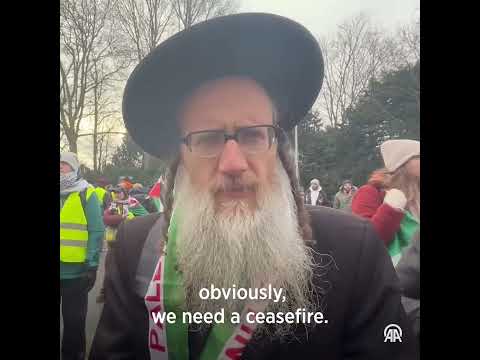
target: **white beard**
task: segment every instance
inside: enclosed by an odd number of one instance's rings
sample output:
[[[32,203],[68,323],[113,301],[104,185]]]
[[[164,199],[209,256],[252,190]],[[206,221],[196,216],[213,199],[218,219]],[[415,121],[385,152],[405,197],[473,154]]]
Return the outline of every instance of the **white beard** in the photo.
[[[178,170],[175,185],[175,194],[174,211],[179,211],[177,240],[178,264],[183,276],[188,311],[216,312],[223,308],[226,315],[234,311],[241,313],[247,301],[220,298],[219,300],[201,300],[198,294],[201,288],[210,288],[211,283],[217,288],[231,288],[235,284],[237,288],[254,288],[267,287],[269,283],[276,288],[283,288],[287,301],[278,303],[270,302],[267,311],[294,311],[298,308],[312,309],[312,300],[313,296],[311,282],[313,271],[313,260],[310,249],[304,244],[298,224],[296,207],[288,176],[279,160],[275,180],[268,189],[259,188],[257,194],[258,208],[252,211],[244,202],[235,200],[221,204],[224,209],[229,207],[229,211],[217,211],[213,194],[209,192],[196,192],[190,181],[188,174],[181,166]],[[281,336],[290,331],[291,324],[275,325],[274,335]],[[260,326],[255,333],[263,333],[267,326]]]

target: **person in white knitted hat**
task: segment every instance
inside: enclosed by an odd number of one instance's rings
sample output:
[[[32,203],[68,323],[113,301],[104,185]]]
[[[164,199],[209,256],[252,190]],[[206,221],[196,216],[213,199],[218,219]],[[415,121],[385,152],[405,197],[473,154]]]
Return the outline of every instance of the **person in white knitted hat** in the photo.
[[[84,359],[86,351],[86,342],[85,325],[88,306],[88,292],[94,287],[98,267],[104,229],[99,202],[95,190],[87,181],[83,179],[79,171],[80,165],[77,155],[71,152],[63,152],[60,157],[60,292],[61,310],[63,322],[63,332],[61,349],[62,359]]]
[[[329,201],[328,203],[328,198],[325,192],[322,188],[318,179],[311,179],[310,186],[304,194],[305,204],[316,206],[330,206]]]
[[[380,148],[385,167],[373,172],[367,184],[359,188],[352,201],[352,213],[370,219],[381,238],[385,243],[392,258],[394,265],[398,262],[404,248],[410,244],[412,237],[417,230],[420,223],[420,142],[415,140],[397,139],[385,141]]]

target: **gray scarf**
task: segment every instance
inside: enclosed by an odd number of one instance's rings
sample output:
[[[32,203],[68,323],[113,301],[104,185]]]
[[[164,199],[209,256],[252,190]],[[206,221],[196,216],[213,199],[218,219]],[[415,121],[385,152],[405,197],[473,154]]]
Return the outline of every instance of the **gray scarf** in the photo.
[[[87,181],[82,178],[79,178],[76,172],[70,172],[66,174],[60,174],[60,194],[65,195],[74,192],[80,192],[86,189],[90,185]]]

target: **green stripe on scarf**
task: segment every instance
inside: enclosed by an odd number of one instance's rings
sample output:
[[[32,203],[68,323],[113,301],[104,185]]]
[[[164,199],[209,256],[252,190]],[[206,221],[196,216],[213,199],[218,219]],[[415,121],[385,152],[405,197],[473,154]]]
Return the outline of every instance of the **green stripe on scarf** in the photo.
[[[395,233],[394,238],[388,246],[388,250],[389,254],[394,261],[394,266],[397,263],[404,249],[405,248],[410,245],[413,236],[417,231],[419,227],[419,222],[411,213],[407,211],[400,224],[399,230]]]
[[[189,360],[188,349],[188,324],[183,323],[182,313],[185,309],[185,297],[182,278],[180,273],[176,269],[177,260],[176,251],[176,242],[177,230],[176,215],[174,211],[172,215],[168,232],[168,237],[165,260],[164,273],[164,304],[166,312],[175,312],[176,316],[176,320],[173,324],[166,323],[167,345],[170,360]]]
[[[232,335],[235,329],[235,327],[231,324],[229,319],[225,318],[225,323],[221,324],[215,324],[212,329],[208,337],[207,341],[207,345],[202,352],[199,360],[206,360],[217,359],[220,355],[225,346],[225,345]]]
[[[166,252],[164,270],[164,285],[163,287],[165,312],[175,312],[177,321],[174,324],[166,323],[167,346],[169,359],[178,360],[189,360],[188,339],[188,324],[183,323],[182,314],[186,309],[182,274],[176,270],[177,258],[176,248],[177,234],[177,225],[178,213],[174,209],[170,222]],[[207,340],[205,347],[200,357],[201,360],[206,360],[215,359],[219,357],[226,343],[233,334],[235,327],[231,324],[229,319],[225,319],[225,324],[215,324],[209,334]]]
[[[152,203],[153,203],[155,207],[157,212],[162,212],[163,210],[160,199],[158,198],[153,197],[152,199],[151,197]]]

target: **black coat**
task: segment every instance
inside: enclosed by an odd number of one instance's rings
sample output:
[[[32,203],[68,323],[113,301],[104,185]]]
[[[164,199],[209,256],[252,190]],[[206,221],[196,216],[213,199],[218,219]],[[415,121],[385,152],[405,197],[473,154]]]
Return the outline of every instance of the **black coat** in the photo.
[[[358,359],[373,360],[418,359],[416,341],[407,323],[406,316],[401,303],[398,279],[384,245],[367,221],[332,209],[321,207],[311,207],[310,211],[315,242],[312,246],[317,253],[316,260],[326,265],[324,257],[320,258],[318,254],[329,254],[334,260],[329,266],[316,268],[315,287],[328,291],[322,299],[323,314],[329,322],[318,326],[308,333],[308,340],[300,332],[299,339],[288,343],[272,342],[268,339],[252,340],[247,346],[241,358],[249,360],[270,359]],[[149,325],[147,312],[143,297],[154,270],[160,251],[157,238],[164,222],[160,214],[152,214],[148,216],[136,218],[119,226],[116,244],[107,256],[105,287],[106,300],[93,343],[89,360],[111,359],[149,359],[148,338]],[[384,328],[390,324],[398,324],[403,330],[402,342],[390,343],[384,341]],[[200,352],[202,340],[190,333],[189,344],[191,358],[196,359]]]
[[[405,296],[419,300],[420,298],[420,232],[416,232],[409,247],[406,248],[396,267],[396,269],[399,279],[401,287]]]
[[[411,244],[405,251],[396,267],[397,274],[399,278],[401,288],[405,297],[401,299],[407,315],[413,325],[414,332],[418,337],[420,333],[420,231],[414,237]]]

